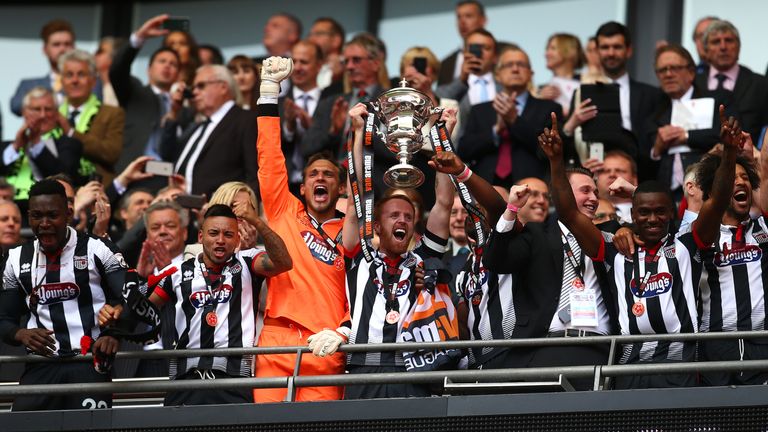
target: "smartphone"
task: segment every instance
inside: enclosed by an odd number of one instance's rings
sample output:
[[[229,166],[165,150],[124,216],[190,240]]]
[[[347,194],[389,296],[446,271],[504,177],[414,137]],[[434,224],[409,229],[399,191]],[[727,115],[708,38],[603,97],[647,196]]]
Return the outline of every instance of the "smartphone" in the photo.
[[[185,88],[182,94],[184,99],[190,99],[190,100],[194,98],[194,94],[192,90],[189,88]]]
[[[176,196],[175,200],[181,207],[185,208],[196,209],[200,209],[207,201],[205,195],[197,195],[181,194]]]
[[[146,162],[144,172],[152,174],[162,176],[169,176],[173,174],[174,164],[170,162],[168,162],[151,160]]]
[[[468,52],[474,56],[481,59],[483,56],[483,48],[482,44],[469,44],[468,48]]]
[[[425,57],[414,57],[413,60],[412,64],[415,69],[420,73],[424,75],[426,75],[427,62],[427,58]]]
[[[591,143],[589,148],[590,152],[589,158],[597,160],[602,162],[604,159],[604,144],[596,142],[595,143]]]
[[[189,17],[170,17],[162,23],[162,29],[166,29],[170,31],[179,31],[190,32],[190,21]]]

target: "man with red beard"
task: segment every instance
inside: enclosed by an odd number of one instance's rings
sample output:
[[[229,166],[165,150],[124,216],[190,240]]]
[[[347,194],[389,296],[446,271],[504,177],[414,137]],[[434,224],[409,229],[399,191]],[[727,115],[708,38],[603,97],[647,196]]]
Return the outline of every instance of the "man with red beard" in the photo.
[[[437,173],[435,182],[437,200],[429,215],[425,233],[419,245],[411,252],[409,247],[414,234],[415,206],[408,197],[402,194],[387,194],[377,202],[373,211],[373,230],[379,239],[378,250],[372,250],[373,261],[366,261],[359,235],[358,222],[353,199],[349,199],[342,236],[347,268],[346,286],[348,314],[336,330],[324,330],[308,338],[309,346],[317,357],[331,356],[346,339],[350,343],[392,343],[400,340],[404,325],[422,289],[416,275],[427,259],[434,258],[437,263],[444,252],[449,232],[448,225],[453,198],[453,187],[447,175]],[[347,373],[354,374],[404,372],[406,368],[402,352],[354,352],[347,355]],[[423,397],[431,394],[428,386],[413,384],[347,385],[344,395],[344,399],[361,399],[399,397]],[[362,160],[362,138],[367,108],[362,104],[357,104],[349,113],[355,132],[355,160]],[[447,125],[449,134],[455,124],[455,117],[451,116]]]
[[[342,190],[342,180],[339,167],[331,155],[317,154],[310,157],[304,169],[300,191],[303,201],[291,194],[284,155],[281,149],[280,121],[278,106],[279,83],[291,76],[292,64],[290,59],[271,57],[264,61],[258,106],[258,119],[259,133],[257,141],[260,189],[265,215],[270,222],[270,227],[283,238],[293,262],[294,269],[269,279],[264,324],[258,343],[259,347],[307,345],[307,337],[328,328],[336,328],[344,317],[346,305],[344,286],[345,269],[340,242],[343,214],[336,211],[336,203]],[[292,376],[295,364],[295,354],[257,356],[255,377]],[[313,356],[302,356],[300,375],[342,374],[344,370],[344,355],[338,354],[325,359],[319,359]],[[341,399],[342,387],[301,387],[296,390],[296,401],[326,400]],[[254,401],[259,402],[278,402],[285,399],[287,392],[286,388],[254,389]],[[245,216],[236,208],[239,217]]]

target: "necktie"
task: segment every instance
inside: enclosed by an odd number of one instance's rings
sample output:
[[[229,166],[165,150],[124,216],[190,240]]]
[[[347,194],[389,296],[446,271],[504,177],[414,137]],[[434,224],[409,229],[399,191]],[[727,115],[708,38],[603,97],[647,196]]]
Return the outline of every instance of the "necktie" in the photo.
[[[367,92],[363,89],[360,89],[357,93],[357,102],[359,102],[364,103],[368,101],[368,96]]]
[[[79,109],[74,109],[70,114],[68,119],[69,123],[72,128],[75,128],[77,118],[80,113]]]
[[[512,172],[512,165],[511,142],[508,130],[505,127],[499,135],[499,147],[497,163],[495,174],[500,179],[506,179]]]
[[[487,81],[483,78],[476,78],[475,84],[478,88],[479,98],[478,103],[482,103],[487,102],[490,100],[487,87]]]
[[[299,96],[300,103],[300,107],[306,112],[309,113],[309,110],[308,103],[312,96],[306,93],[305,93]]]
[[[211,120],[207,119],[199,126],[200,132],[190,147],[188,152],[184,156],[181,163],[178,165],[177,173],[184,175],[186,171],[188,164],[193,154],[195,154],[197,147],[199,146],[209,124]],[[189,183],[190,179],[187,179]]]
[[[461,246],[458,250],[456,254],[456,256],[468,255],[470,251],[468,247],[466,246]]]
[[[558,308],[558,316],[562,317],[566,317],[569,319],[565,323],[570,322],[570,295],[573,288],[573,282],[578,277],[576,271],[571,261],[567,256],[567,254],[564,250],[564,257],[563,276],[561,292]],[[577,263],[581,263],[581,250],[572,233],[568,233],[566,237]],[[560,312],[566,309],[566,313],[562,313]]]
[[[159,149],[162,132],[161,123],[163,118],[170,108],[170,96],[166,93],[158,93],[159,115],[153,131],[149,135],[148,141],[145,147],[145,155],[160,159]]]
[[[715,77],[718,81],[717,86],[715,90],[725,90],[724,86],[724,82],[727,80],[727,76],[721,73],[717,73]]]

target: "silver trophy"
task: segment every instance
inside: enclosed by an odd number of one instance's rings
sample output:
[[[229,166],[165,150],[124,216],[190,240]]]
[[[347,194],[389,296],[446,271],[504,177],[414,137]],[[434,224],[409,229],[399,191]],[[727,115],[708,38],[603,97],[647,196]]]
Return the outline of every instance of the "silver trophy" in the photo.
[[[391,152],[396,154],[399,162],[388,169],[385,174],[384,181],[391,188],[416,188],[424,182],[424,174],[417,168],[409,164],[412,156],[422,148],[424,137],[421,129],[429,122],[431,117],[440,113],[444,110],[438,107],[434,107],[431,99],[423,93],[415,89],[408,87],[408,83],[404,78],[400,83],[400,87],[394,88],[381,94],[372,104],[380,121],[385,124],[386,132],[378,132],[379,136]]]

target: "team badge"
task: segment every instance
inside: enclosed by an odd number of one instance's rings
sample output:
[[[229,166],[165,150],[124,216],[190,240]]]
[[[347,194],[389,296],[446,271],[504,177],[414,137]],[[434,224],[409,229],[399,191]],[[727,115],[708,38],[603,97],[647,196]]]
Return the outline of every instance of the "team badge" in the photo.
[[[84,270],[88,268],[88,260],[86,256],[75,256],[73,260],[75,269],[80,270]]]
[[[230,269],[230,273],[234,275],[239,273],[242,271],[242,267],[239,262],[238,262],[234,264],[228,269]]]
[[[676,251],[675,246],[673,243],[672,245],[664,247],[663,251],[664,255],[667,259],[672,259],[676,258]]]
[[[753,238],[759,243],[768,243],[768,234],[764,232],[759,232],[757,233],[753,233]]]
[[[578,291],[582,291],[585,289],[585,285],[583,281],[580,277],[576,277],[573,281],[572,284],[572,288]]]
[[[632,311],[635,316],[638,317],[642,316],[645,312],[645,307],[643,303],[639,301],[635,303],[634,303],[632,307]]]

